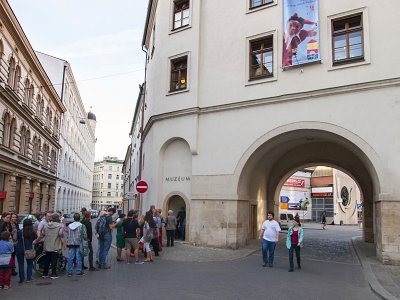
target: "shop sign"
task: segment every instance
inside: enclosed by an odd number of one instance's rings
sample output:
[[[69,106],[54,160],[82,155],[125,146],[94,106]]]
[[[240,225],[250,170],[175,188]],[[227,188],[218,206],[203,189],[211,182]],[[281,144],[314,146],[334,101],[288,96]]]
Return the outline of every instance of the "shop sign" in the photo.
[[[305,180],[303,179],[289,178],[289,180],[288,178],[284,184],[284,186],[301,187],[305,187]]]

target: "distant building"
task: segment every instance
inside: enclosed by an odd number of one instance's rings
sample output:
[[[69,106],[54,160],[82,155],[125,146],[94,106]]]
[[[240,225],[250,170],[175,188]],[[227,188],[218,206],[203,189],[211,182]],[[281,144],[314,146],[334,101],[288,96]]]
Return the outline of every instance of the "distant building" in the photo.
[[[54,209],[56,185],[56,174],[59,152],[61,147],[60,140],[60,122],[62,114],[66,109],[30,44],[7,1],[1,0],[0,5],[0,146],[0,212],[9,211],[19,213],[35,213]]]
[[[334,168],[321,166],[309,168],[297,172],[287,179],[283,185],[280,194],[280,200],[279,213],[287,213],[298,214],[302,220],[317,222],[321,221],[322,212],[325,211],[328,224],[334,224],[355,225],[360,221],[362,209],[362,202],[360,190],[356,182],[350,176],[343,172]]]
[[[107,156],[101,161],[95,162],[94,167],[93,183],[93,187],[92,208],[97,210],[106,209],[110,207],[114,207],[118,209],[122,206],[123,190],[124,174],[122,173],[124,160],[120,160],[116,157],[111,157]]]
[[[60,143],[62,147],[59,153],[56,190],[56,209],[66,213],[79,211],[83,207],[90,207],[92,199],[93,175],[95,151],[95,141],[96,117],[92,112],[86,113],[70,64],[66,61],[40,52],[35,52],[47,72],[67,110],[64,114],[61,121],[61,134]]]

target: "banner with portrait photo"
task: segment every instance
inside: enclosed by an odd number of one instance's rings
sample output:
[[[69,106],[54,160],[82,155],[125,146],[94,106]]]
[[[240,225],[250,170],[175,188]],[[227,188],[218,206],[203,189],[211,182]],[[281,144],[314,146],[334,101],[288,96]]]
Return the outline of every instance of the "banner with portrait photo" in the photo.
[[[295,65],[299,65],[321,60],[320,59],[318,17],[318,0],[283,0],[283,32],[282,65],[283,68],[287,68]]]

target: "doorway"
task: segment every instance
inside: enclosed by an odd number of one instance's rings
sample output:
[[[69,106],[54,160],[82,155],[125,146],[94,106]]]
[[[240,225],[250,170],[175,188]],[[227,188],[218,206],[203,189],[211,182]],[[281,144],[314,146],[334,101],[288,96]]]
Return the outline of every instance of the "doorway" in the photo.
[[[177,238],[184,241],[187,237],[187,228],[189,223],[187,221],[187,215],[186,204],[184,200],[181,196],[177,195],[174,195],[168,199],[167,206],[167,211],[172,210],[177,219],[177,225],[176,238]]]

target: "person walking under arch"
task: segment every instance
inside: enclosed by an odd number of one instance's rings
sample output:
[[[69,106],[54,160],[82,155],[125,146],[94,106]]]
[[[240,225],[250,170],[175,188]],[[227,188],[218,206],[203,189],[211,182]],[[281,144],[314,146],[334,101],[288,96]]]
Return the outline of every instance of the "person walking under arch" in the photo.
[[[294,251],[296,254],[297,263],[298,269],[301,269],[300,250],[300,249],[303,245],[303,229],[301,226],[300,219],[295,217],[293,220],[293,224],[288,230],[286,241],[286,246],[289,251],[289,272],[294,272],[293,253]]]
[[[321,217],[322,229],[325,230],[326,230],[326,221],[327,223],[326,218],[326,211],[323,211]]]
[[[281,229],[278,222],[274,220],[274,214],[272,211],[268,211],[267,216],[267,220],[263,222],[260,233],[259,238],[262,243],[262,252],[263,262],[262,266],[265,267],[269,264],[269,267],[273,267],[274,255],[275,247],[279,240],[279,233]]]

